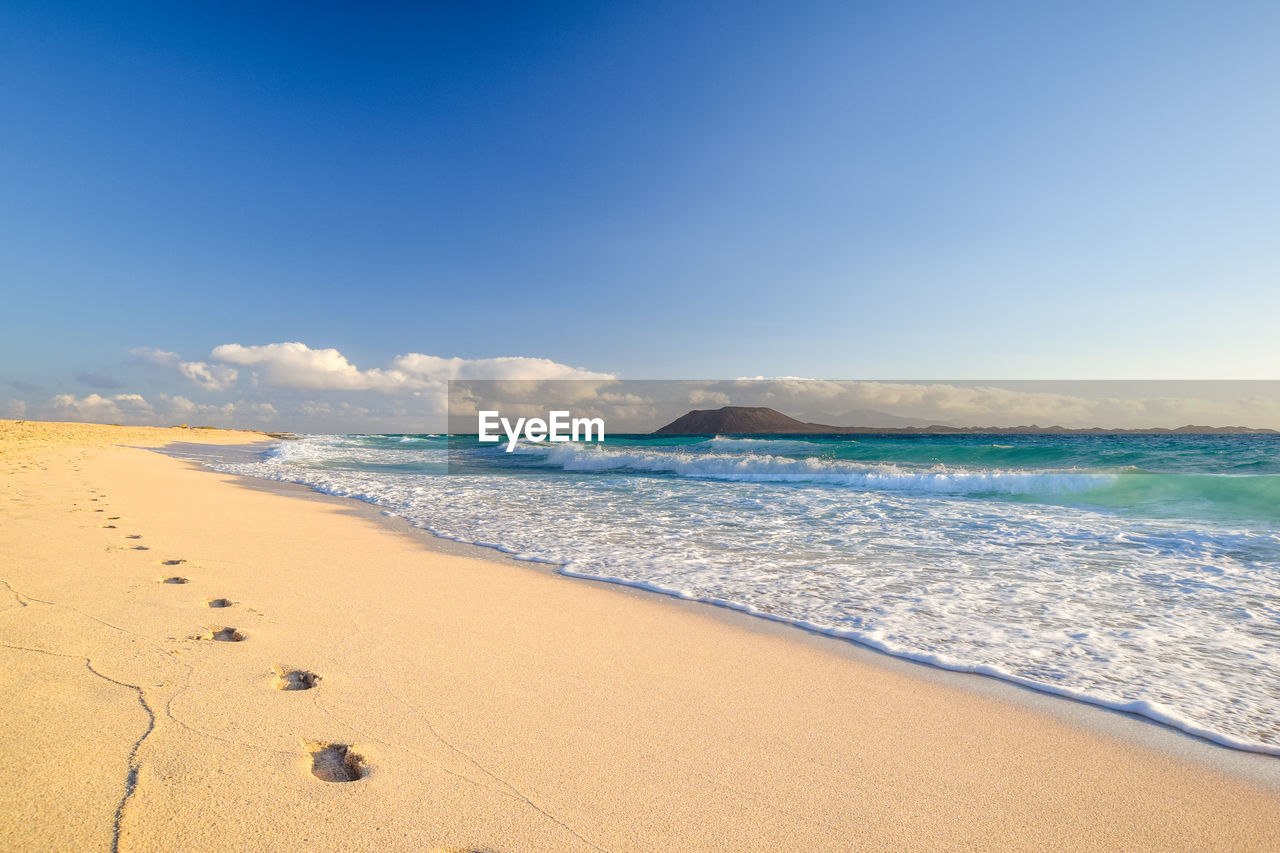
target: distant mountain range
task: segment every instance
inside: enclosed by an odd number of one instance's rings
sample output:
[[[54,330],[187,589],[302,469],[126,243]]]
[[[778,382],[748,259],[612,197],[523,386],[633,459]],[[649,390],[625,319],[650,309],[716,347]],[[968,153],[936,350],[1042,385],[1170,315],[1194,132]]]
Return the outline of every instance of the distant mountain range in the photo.
[[[1241,427],[1214,427],[1189,425],[1177,428],[1115,429],[1097,427],[1081,429],[1038,425],[1007,427],[960,427],[942,424],[923,426],[837,426],[799,421],[768,407],[727,406],[716,410],[695,410],[656,430],[653,434],[676,435],[755,434],[1067,434],[1280,434],[1278,430]]]
[[[866,427],[896,427],[957,426],[953,423],[925,419],[901,416],[877,410],[861,408],[838,413],[824,412],[806,412],[807,422],[823,424],[836,423],[855,424]]]

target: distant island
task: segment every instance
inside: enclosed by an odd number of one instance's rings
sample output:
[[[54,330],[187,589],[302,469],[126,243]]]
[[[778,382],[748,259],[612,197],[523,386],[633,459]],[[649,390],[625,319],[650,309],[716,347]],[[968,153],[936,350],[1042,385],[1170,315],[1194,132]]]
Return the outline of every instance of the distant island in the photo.
[[[1115,428],[1068,428],[1060,426],[960,427],[945,425],[884,427],[840,426],[803,422],[766,407],[727,406],[716,410],[693,410],[654,431],[655,435],[778,434],[1079,434],[1083,435],[1100,434],[1150,435],[1181,434],[1280,434],[1278,430],[1241,427],[1216,427],[1189,425],[1176,428],[1119,429]]]

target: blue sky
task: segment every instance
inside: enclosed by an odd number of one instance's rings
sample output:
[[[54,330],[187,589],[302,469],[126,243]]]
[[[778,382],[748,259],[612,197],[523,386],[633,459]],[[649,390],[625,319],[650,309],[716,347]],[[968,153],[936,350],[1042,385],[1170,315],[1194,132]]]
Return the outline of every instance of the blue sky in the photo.
[[[170,394],[213,406],[268,394],[242,360],[235,384],[201,382],[130,351],[146,347],[215,369],[214,348],[298,342],[315,351],[333,348],[358,369],[391,369],[395,357],[415,353],[470,360],[519,355],[625,377],[809,376],[835,378],[1272,378],[1280,374],[1280,250],[1279,5],[1272,3],[909,3],[189,4],[5,3],[0,16],[0,275],[7,305],[0,326],[0,394],[37,408],[53,394]]]

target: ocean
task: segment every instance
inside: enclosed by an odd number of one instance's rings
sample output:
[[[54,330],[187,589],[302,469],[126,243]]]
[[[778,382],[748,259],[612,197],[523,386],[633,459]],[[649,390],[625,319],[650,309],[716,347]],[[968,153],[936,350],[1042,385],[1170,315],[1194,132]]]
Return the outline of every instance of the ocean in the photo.
[[[695,437],[612,436],[602,445],[520,445],[513,454],[471,438],[424,435],[315,435],[284,442],[249,460],[213,463],[225,472],[299,483],[372,503],[436,535],[555,565],[565,575],[611,581],[742,610],[944,668],[982,674],[1139,715],[1230,747],[1280,755],[1280,435],[890,435]]]

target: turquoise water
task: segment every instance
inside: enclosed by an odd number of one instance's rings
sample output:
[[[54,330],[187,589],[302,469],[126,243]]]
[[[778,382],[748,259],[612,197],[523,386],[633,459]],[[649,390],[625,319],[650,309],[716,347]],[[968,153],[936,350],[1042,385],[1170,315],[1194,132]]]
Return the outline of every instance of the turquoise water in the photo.
[[[554,563],[565,574],[613,581],[741,609],[951,669],[977,672],[1139,714],[1226,745],[1280,754],[1280,436],[718,436],[713,438],[613,436],[603,445],[519,445],[512,454],[469,437],[397,436],[313,436],[282,444],[258,461],[221,467],[244,474],[294,481],[377,504],[439,535],[502,549],[521,558]]]
[[[1173,517],[1280,522],[1280,436],[1066,436],[1012,435],[908,436],[797,436],[685,437],[614,436],[605,444],[610,453],[597,460],[589,447],[518,446],[519,455],[541,454],[571,468],[620,466],[657,474],[743,481],[812,483],[957,493],[996,498],[1104,507],[1131,513]],[[514,468],[521,464],[489,452],[478,457],[467,454],[471,441],[455,438],[454,463]],[[387,436],[392,446],[412,436]]]

